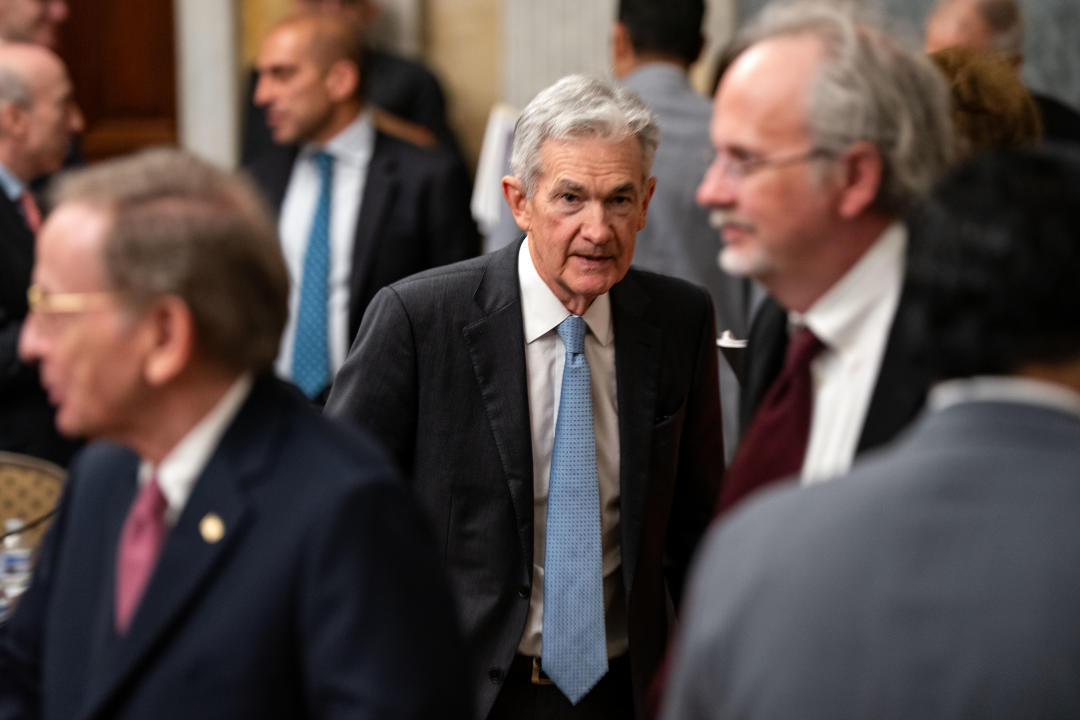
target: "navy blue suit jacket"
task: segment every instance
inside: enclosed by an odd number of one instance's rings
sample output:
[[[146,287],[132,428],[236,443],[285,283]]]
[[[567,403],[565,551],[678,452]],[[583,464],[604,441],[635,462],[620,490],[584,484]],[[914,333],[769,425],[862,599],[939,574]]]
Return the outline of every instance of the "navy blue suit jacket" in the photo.
[[[0,719],[35,717],[69,720],[100,718],[405,718],[464,717],[467,713],[453,608],[426,526],[384,455],[367,437],[321,419],[281,383],[264,377],[257,384],[216,450],[165,543],[127,635],[119,638],[113,629],[114,570],[118,538],[136,487],[138,458],[127,449],[102,442],[76,457],[58,517],[46,540],[32,584],[0,638]],[[198,526],[209,512],[221,516],[226,532],[217,543],[205,540]]]

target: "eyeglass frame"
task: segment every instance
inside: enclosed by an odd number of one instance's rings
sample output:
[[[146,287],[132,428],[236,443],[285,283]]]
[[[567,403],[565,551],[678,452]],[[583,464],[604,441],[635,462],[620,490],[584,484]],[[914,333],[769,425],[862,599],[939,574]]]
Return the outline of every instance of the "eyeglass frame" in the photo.
[[[46,293],[36,282],[28,288],[26,296],[29,311],[34,314],[39,315],[71,314],[100,309],[105,306],[101,301],[110,300],[118,294],[114,291],[99,291],[75,293]]]
[[[750,156],[740,158],[728,152],[717,152],[711,160],[707,172],[718,171],[725,178],[736,181],[741,181],[763,170],[779,168],[821,159],[831,159],[840,155],[836,151],[821,147],[812,147],[808,151],[795,155],[775,157],[758,157]]]

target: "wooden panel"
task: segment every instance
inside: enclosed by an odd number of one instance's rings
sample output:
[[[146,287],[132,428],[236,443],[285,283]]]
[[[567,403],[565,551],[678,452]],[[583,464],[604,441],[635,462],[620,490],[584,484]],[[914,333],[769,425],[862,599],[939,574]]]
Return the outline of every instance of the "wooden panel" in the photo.
[[[95,0],[70,3],[70,17],[62,28],[60,53],[68,64],[78,101],[86,119],[87,126],[83,140],[83,151],[87,161],[129,152],[148,145],[176,143],[176,67],[174,45],[173,6],[171,0]]]

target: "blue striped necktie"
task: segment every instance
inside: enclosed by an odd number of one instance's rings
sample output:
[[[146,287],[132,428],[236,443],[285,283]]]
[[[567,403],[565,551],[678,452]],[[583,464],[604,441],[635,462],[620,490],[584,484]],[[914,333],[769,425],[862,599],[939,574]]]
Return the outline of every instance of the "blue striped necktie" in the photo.
[[[292,357],[292,376],[294,381],[308,397],[315,398],[330,383],[330,368],[328,344],[327,309],[329,296],[330,232],[334,157],[323,151],[318,151],[311,156],[318,169],[320,180],[319,194],[305,253]]]
[[[603,676],[608,668],[604,621],[600,507],[590,383],[590,370],[584,354],[585,321],[571,314],[556,329],[564,343],[566,354],[552,456],[548,498],[544,582],[545,589],[542,628],[542,668],[572,703],[576,704]]]

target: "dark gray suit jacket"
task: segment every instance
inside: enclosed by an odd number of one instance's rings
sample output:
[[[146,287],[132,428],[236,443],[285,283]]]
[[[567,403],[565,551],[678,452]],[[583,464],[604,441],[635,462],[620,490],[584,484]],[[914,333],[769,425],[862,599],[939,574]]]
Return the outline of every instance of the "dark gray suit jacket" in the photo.
[[[1020,403],[971,402],[928,414],[893,447],[868,458],[847,477],[823,485],[772,490],[746,503],[709,536],[696,563],[663,717],[673,720],[700,720],[708,718],[835,720],[845,718],[1080,718],[1080,572],[1080,416]]]
[[[325,411],[368,427],[389,449],[411,480],[433,523],[461,611],[466,643],[476,664],[471,683],[478,718],[485,717],[499,691],[524,630],[529,603],[533,561],[533,479],[521,305],[515,244],[486,256],[414,276],[382,290],[372,302],[354,346],[333,387]],[[667,634],[667,592],[678,603],[688,560],[710,517],[724,466],[711,303],[704,291],[681,281],[632,269],[610,292],[614,328],[620,444],[621,546],[635,700],[641,714],[643,696],[664,650]]]

